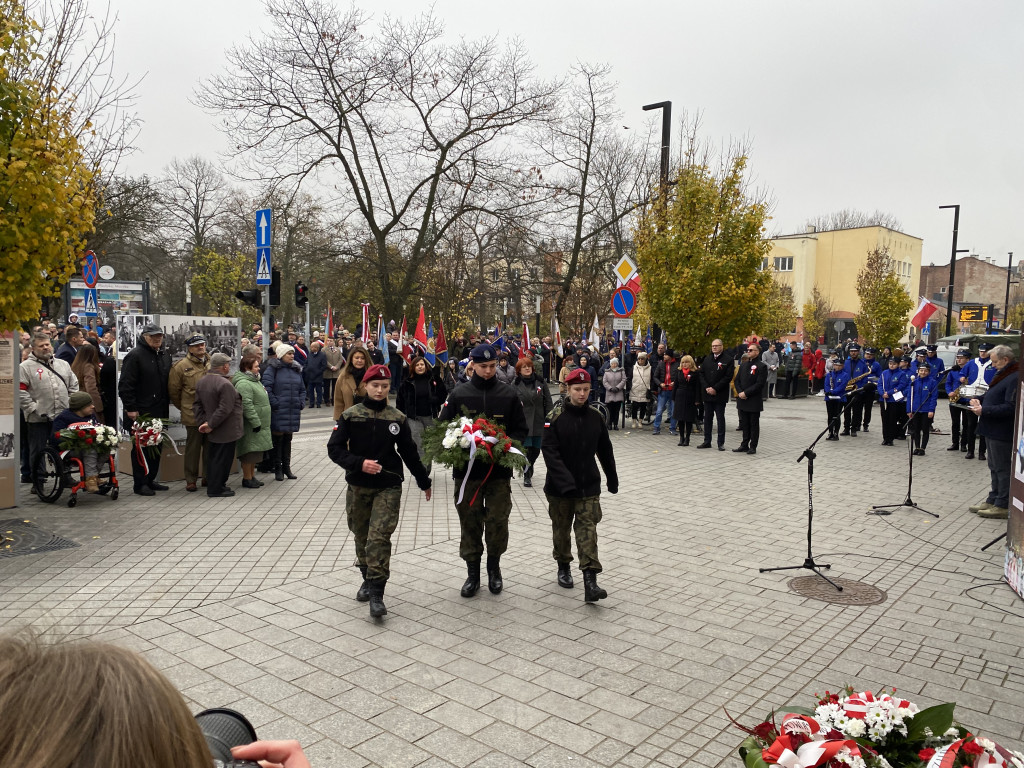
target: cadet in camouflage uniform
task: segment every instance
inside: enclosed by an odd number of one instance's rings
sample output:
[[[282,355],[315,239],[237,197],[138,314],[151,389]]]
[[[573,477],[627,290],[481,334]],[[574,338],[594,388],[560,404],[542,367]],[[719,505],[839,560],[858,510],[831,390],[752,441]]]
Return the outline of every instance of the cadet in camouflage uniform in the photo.
[[[387,396],[390,386],[390,370],[384,365],[372,365],[361,379],[367,391],[366,399],[343,411],[328,444],[329,458],[346,470],[347,491],[346,506],[348,527],[355,539],[357,565],[363,576],[363,582],[355,598],[361,602],[370,601],[370,616],[379,617],[388,613],[382,599],[390,571],[391,537],[399,521],[403,477],[402,462],[409,468],[429,502],[431,495],[431,481],[421,461],[405,415],[388,404]]]
[[[486,547],[488,588],[492,594],[499,594],[504,588],[499,559],[508,546],[508,522],[512,507],[510,481],[513,470],[479,461],[474,464],[466,481],[462,503],[456,502],[461,528],[460,556],[467,562],[467,578],[460,593],[464,597],[473,597],[480,587],[480,563]],[[523,407],[516,389],[496,379],[497,355],[491,345],[484,343],[474,348],[470,353],[473,370],[471,380],[459,385],[448,395],[439,417],[440,421],[447,422],[462,416],[464,408],[472,420],[482,416],[502,426],[510,438],[521,441],[527,437],[529,431]],[[453,470],[454,496],[457,501],[467,469]]]
[[[589,374],[580,368],[567,375],[568,395],[560,410],[553,411],[544,431],[542,447],[547,473],[544,489],[548,502],[553,534],[553,556],[558,565],[557,581],[560,586],[571,589],[574,585],[570,569],[572,558],[570,530],[574,531],[585,590],[585,602],[592,602],[607,597],[607,592],[598,586],[595,576],[603,570],[598,555],[596,527],[602,516],[599,498],[601,478],[595,458],[599,459],[606,478],[609,492],[615,494],[618,490],[618,481],[611,441],[605,420],[587,404],[591,387]]]

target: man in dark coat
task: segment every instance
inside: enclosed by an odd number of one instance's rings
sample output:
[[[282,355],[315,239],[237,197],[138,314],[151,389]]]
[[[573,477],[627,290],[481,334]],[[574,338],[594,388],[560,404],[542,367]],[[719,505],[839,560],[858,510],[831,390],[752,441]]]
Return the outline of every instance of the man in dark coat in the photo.
[[[755,455],[759,439],[759,421],[760,413],[763,409],[763,391],[767,376],[767,366],[759,360],[762,353],[760,345],[753,342],[747,346],[747,353],[740,363],[735,382],[738,395],[736,401],[742,433],[742,444],[732,452],[744,452],[750,455]]]
[[[207,495],[211,497],[230,497],[236,494],[226,485],[234,458],[236,441],[244,434],[242,397],[230,380],[230,356],[222,353],[214,353],[211,357],[209,370],[196,384],[193,414],[200,433],[208,436],[207,451],[208,456],[207,477],[208,482]]]
[[[1014,465],[1020,472],[1022,459],[1013,446],[1013,434],[1019,373],[1018,364],[1011,348],[1005,345],[997,345],[988,353],[993,366],[997,371],[983,400],[975,398],[970,400],[971,411],[978,417],[977,434],[986,438],[987,459],[991,477],[991,486],[986,502],[969,509],[982,517],[1005,520],[1008,516],[1010,481]]]
[[[144,326],[139,343],[125,358],[122,364],[118,390],[124,409],[124,426],[130,431],[136,419],[141,415],[157,418],[168,419],[170,402],[168,388],[171,359],[162,347],[164,335],[162,328],[154,323],[149,323]],[[138,450],[131,450],[131,458],[135,494],[152,497],[155,491],[166,491],[169,487],[158,482],[160,455],[158,451],[147,452],[145,466],[140,459]]]
[[[714,339],[711,346],[711,352],[702,359],[699,372],[701,385],[703,389],[702,396],[704,403],[704,424],[703,428],[704,442],[697,448],[711,448],[713,419],[717,417],[718,425],[718,450],[724,451],[726,429],[725,424],[725,409],[729,396],[729,386],[733,373],[733,363],[731,358],[725,353],[721,339]]]
[[[70,365],[74,363],[79,348],[86,343],[85,337],[83,331],[78,326],[70,325],[65,328],[64,342],[59,346],[53,356],[64,361]]]
[[[467,562],[467,579],[460,592],[463,597],[473,597],[480,587],[480,564],[486,539],[488,589],[497,595],[503,588],[499,559],[508,546],[508,521],[511,511],[511,470],[477,461],[467,477],[467,468],[454,470],[456,507],[460,518],[461,530],[460,556]],[[457,386],[448,396],[439,416],[440,421],[449,422],[463,415],[464,407],[470,419],[483,416],[503,427],[510,438],[521,441],[528,437],[528,428],[522,404],[514,388],[496,380],[497,355],[491,344],[481,344],[469,352],[474,371],[470,380]]]

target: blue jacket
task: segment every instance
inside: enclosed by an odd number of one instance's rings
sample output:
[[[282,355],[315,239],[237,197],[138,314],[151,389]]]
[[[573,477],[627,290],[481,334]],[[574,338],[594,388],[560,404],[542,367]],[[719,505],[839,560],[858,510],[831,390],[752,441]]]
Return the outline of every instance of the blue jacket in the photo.
[[[859,358],[855,361],[851,358],[848,358],[844,364],[843,371],[847,373],[850,377],[852,379],[863,374],[869,370],[866,360]],[[856,382],[860,387],[864,381],[864,378],[860,382]]]
[[[956,389],[961,386],[960,378],[963,374],[963,370],[955,366],[946,372],[944,388],[947,397]],[[955,401],[966,405],[970,399],[962,397]]]
[[[271,406],[271,431],[294,433],[300,430],[301,411],[306,400],[306,387],[303,378],[301,365],[293,361],[290,366],[286,366],[277,358],[269,358],[262,374],[262,383],[267,391]]]
[[[846,387],[851,379],[850,375],[845,369],[838,372],[831,371],[825,376],[823,388],[826,400],[838,401],[844,403],[847,401],[846,392]]]
[[[888,403],[902,402],[895,397],[896,392],[902,393],[903,397],[906,398],[910,376],[908,372],[900,369],[891,370],[887,368],[881,375],[878,390],[878,398],[879,402]],[[888,394],[888,398],[883,397],[884,392]]]
[[[926,360],[931,367],[932,371],[932,376],[935,377],[941,374],[945,374],[945,362],[937,355],[933,357],[926,355]]]
[[[1000,379],[991,385],[982,402],[982,411],[977,428],[977,435],[1012,444],[1019,371],[1017,361],[1011,363],[996,376]]]
[[[871,374],[862,381],[865,385],[873,385],[877,387],[882,370],[880,363],[876,360],[869,361],[865,360],[865,364],[870,368]]]
[[[932,413],[936,410],[938,391],[940,387],[939,382],[933,374],[926,378],[914,377],[906,396],[907,414],[922,413]]]
[[[974,383],[980,373],[981,359],[970,359],[964,366],[961,373],[967,380],[968,385]],[[986,384],[991,384],[996,372],[995,367],[990,363],[985,367],[984,380]]]

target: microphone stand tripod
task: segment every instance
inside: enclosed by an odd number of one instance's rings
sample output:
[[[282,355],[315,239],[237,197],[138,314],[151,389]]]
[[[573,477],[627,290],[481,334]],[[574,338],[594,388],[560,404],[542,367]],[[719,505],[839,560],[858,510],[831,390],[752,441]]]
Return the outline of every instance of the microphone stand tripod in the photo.
[[[908,437],[907,441],[908,447],[908,486],[906,498],[903,502],[896,504],[875,505],[865,514],[884,515],[891,515],[893,510],[906,507],[915,509],[936,518],[940,516],[921,507],[912,500],[914,440]],[[913,399],[914,395],[913,388],[913,382],[911,382],[911,417],[907,422],[903,432],[906,437],[913,419],[918,415],[918,410],[914,406]],[[922,429],[931,429],[928,424]]]
[[[807,555],[801,565],[765,568],[758,569],[760,573],[775,571],[808,569],[823,579],[841,593],[844,588],[837,584],[822,573],[820,569],[831,569],[831,564],[819,564],[815,562],[812,552],[813,496],[813,468],[816,455],[813,450],[818,441],[832,428],[834,422],[841,420],[842,411],[828,423],[825,429],[817,436],[809,447],[805,449],[797,460],[798,463],[807,458],[808,492]]]

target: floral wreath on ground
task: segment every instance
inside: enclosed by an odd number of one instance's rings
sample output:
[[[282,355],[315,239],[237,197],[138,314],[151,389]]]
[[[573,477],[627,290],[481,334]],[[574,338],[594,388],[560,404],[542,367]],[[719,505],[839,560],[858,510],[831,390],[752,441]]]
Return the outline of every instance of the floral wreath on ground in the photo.
[[[752,729],[732,721],[749,735],[738,748],[746,768],[765,768],[775,764],[787,768],[814,768],[818,766],[864,768],[1024,768],[1024,754],[1008,750],[988,739],[976,736],[954,721],[954,703],[947,703],[921,710],[913,703],[895,696],[895,689],[855,693],[853,687],[847,687],[845,696],[829,692],[818,698],[816,708],[787,707],[779,725],[774,714]]]
[[[115,448],[118,442],[117,431],[112,427],[104,425],[82,424],[69,427],[55,433],[60,449],[79,452],[89,450],[99,453],[110,452]]]
[[[447,422],[440,422],[424,430],[422,441],[423,450],[428,460],[459,470],[467,468],[457,502],[461,502],[470,471],[477,460],[490,465],[481,486],[486,482],[495,465],[521,473],[529,464],[521,443],[509,437],[499,425],[483,417],[469,418],[468,411],[463,407],[464,415]],[[475,493],[471,503],[477,498]]]

